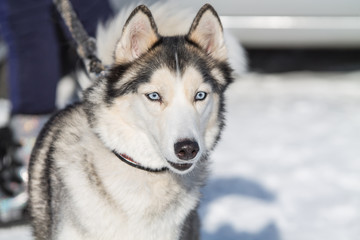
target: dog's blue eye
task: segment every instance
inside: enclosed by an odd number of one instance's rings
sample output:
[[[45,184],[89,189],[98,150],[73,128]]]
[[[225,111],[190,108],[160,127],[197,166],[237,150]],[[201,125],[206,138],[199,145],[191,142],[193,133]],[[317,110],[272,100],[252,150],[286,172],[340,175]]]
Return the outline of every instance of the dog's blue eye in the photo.
[[[202,91],[200,91],[196,93],[195,99],[196,101],[200,101],[205,99],[207,95],[207,93]]]
[[[160,101],[161,99],[160,95],[156,92],[151,92],[153,93],[146,94],[147,98],[152,101]]]

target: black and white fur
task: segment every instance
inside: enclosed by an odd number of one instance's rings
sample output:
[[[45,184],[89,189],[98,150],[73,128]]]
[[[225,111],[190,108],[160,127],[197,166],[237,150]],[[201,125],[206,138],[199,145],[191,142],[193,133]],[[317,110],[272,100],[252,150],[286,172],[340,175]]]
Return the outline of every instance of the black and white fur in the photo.
[[[101,28],[98,37],[100,58],[111,65],[108,76],[98,80],[84,92],[84,100],[59,112],[50,120],[41,133],[32,153],[29,170],[30,212],[35,239],[81,239],[92,240],[99,239],[154,240],[199,239],[199,224],[196,210],[200,196],[200,190],[208,174],[208,155],[218,140],[224,124],[224,91],[232,80],[232,71],[227,61],[228,56],[220,20],[214,9],[208,4],[201,8],[185,35],[164,36],[160,33],[165,31],[155,19],[149,9],[143,5],[139,6],[131,13],[122,30],[119,38],[114,41],[113,23]],[[129,160],[132,164],[127,164],[119,156]],[[112,50],[110,59],[105,53]],[[182,25],[181,21],[173,24]]]

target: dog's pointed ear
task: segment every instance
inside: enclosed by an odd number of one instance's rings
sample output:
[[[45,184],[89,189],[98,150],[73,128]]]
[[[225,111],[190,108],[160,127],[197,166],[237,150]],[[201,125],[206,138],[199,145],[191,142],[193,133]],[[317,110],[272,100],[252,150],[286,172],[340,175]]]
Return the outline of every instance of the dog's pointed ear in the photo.
[[[209,4],[205,4],[199,11],[196,16],[190,28],[187,38],[197,44],[210,55],[216,59],[221,60],[227,60],[227,52],[226,47],[224,41],[223,29],[221,24],[220,19],[214,8]]]
[[[114,55],[116,63],[121,63],[133,61],[147,51],[153,44],[159,40],[159,36],[156,25],[154,21],[153,17],[149,9],[145,5],[141,5],[135,8],[125,23],[121,37],[115,48],[115,53]]]

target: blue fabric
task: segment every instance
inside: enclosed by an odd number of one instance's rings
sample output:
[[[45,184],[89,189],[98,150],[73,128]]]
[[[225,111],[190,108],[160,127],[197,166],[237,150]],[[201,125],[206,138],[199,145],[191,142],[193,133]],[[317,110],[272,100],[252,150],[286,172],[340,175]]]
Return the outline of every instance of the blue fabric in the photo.
[[[57,27],[60,22],[64,27],[62,20],[56,12],[51,0],[0,0],[0,18],[1,34],[9,46],[9,75],[8,79],[9,91],[13,114],[41,114],[50,113],[55,110],[55,99],[57,83],[61,76],[62,72],[61,59],[63,47],[72,41],[70,35],[66,32],[65,27],[61,28]],[[90,35],[94,36],[96,29],[97,22],[111,15],[111,9],[107,1],[97,0],[72,0],[73,6],[85,28]],[[59,28],[65,32],[66,42],[61,42],[59,35]]]

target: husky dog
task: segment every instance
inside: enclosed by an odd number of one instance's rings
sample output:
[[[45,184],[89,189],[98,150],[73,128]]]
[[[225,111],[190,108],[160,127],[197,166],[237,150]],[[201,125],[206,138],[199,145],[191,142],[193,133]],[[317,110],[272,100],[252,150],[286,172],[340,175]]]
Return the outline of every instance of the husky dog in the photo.
[[[135,8],[124,25],[120,38],[100,44],[99,56],[105,62],[111,62],[111,67],[106,77],[97,79],[84,93],[84,100],[67,108],[54,115],[44,128],[37,141],[32,154],[29,169],[30,214],[32,219],[33,232],[36,239],[76,239],[97,240],[101,239],[154,240],[199,239],[199,224],[196,210],[200,196],[200,189],[206,179],[208,171],[208,153],[214,148],[224,124],[224,91],[232,80],[232,71],[227,61],[227,51],[224,43],[223,30],[218,16],[213,7],[207,4],[200,9],[186,34],[166,36],[162,34],[165,30],[157,27],[153,15],[144,4]],[[100,34],[109,35],[115,25],[109,25],[99,30],[98,40],[106,38]]]

